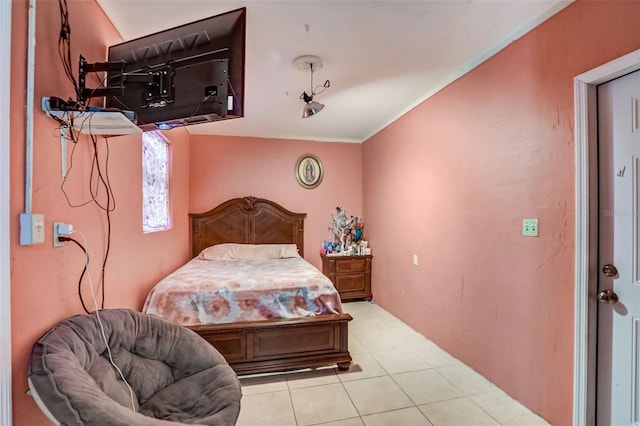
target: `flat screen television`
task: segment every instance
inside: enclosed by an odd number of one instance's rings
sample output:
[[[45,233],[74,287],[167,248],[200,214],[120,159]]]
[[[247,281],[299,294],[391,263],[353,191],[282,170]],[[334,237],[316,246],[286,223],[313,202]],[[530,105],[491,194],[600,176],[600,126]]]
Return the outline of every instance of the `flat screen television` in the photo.
[[[106,107],[132,111],[136,113],[139,127],[145,130],[167,129],[175,127],[242,117],[244,104],[245,41],[246,7],[114,45],[108,48],[108,62],[124,61],[124,71],[108,71],[108,87],[122,86],[123,90],[118,96],[106,96]]]

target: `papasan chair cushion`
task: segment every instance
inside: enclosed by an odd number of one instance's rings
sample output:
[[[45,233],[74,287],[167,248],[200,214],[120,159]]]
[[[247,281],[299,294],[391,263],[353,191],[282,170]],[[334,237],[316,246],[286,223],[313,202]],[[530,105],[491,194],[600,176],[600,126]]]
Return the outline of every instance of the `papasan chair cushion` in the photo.
[[[30,360],[29,377],[30,390],[45,413],[62,425],[159,425],[166,424],[235,425],[240,409],[241,389],[237,376],[219,352],[194,332],[157,317],[126,309],[107,309],[98,312],[114,361],[133,390],[133,397],[117,371],[110,362],[96,314],[78,315],[62,321],[35,343]]]

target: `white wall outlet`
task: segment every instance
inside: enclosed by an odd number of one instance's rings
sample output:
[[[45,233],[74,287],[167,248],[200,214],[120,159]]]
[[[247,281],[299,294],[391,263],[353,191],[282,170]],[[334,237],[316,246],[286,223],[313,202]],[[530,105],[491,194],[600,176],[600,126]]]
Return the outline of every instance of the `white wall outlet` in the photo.
[[[63,246],[64,242],[59,240],[59,236],[71,235],[73,232],[73,225],[62,222],[53,222],[53,244],[54,248]]]
[[[64,242],[57,240],[60,235],[58,231],[58,226],[64,223],[61,222],[54,222],[53,225],[53,247],[55,248],[64,246]]]
[[[538,227],[538,219],[536,218],[534,219],[523,219],[522,235],[525,236],[533,237],[537,237],[538,235],[539,228]]]
[[[418,266],[418,256],[419,255],[415,254],[413,256],[413,264],[414,266]]]

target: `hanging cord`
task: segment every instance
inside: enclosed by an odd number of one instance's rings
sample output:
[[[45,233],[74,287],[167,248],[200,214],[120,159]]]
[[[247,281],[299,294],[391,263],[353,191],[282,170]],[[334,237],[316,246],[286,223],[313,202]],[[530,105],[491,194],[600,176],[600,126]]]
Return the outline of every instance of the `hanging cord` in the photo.
[[[75,93],[78,94],[78,84],[74,76],[73,71],[71,57],[71,29],[69,21],[67,1],[65,0],[58,0],[59,4],[61,25],[58,42],[58,52],[66,75],[73,86]]]
[[[85,105],[89,106],[88,105],[92,98],[93,98],[94,94],[99,88],[104,87],[106,88],[108,83],[107,81],[108,75],[106,72],[101,75],[97,72],[93,71],[95,75],[98,80],[98,84],[91,91],[88,95],[83,95]]]
[[[98,305],[90,272],[87,275],[89,282],[92,298],[95,308],[95,315],[100,327],[101,334],[107,350],[109,360],[112,365],[117,371],[119,375],[129,390],[132,410],[137,413],[133,390],[125,378],[120,368],[115,363],[113,359],[112,354],[104,328],[103,324],[100,317],[99,312],[101,310]],[[86,238],[82,232],[76,230],[73,232],[80,235],[84,241],[85,251],[85,268],[88,268],[89,263],[88,246]]]
[[[100,327],[101,334],[107,349],[109,361],[117,371],[120,377],[126,385],[130,394],[132,411],[136,412],[136,408],[133,390],[125,378],[119,367],[115,364],[102,322],[99,313],[100,309],[104,309],[105,290],[104,281],[105,270],[110,248],[111,236],[111,227],[110,212],[115,209],[115,202],[108,174],[109,147],[105,140],[107,150],[105,162],[106,171],[103,176],[99,160],[97,143],[94,135],[91,136],[94,152],[91,170],[89,186],[92,199],[85,203],[72,206],[64,189],[65,178],[62,183],[61,188],[70,207],[79,207],[93,202],[106,213],[108,227],[107,232],[107,244],[102,266],[101,275],[102,298],[101,303],[102,308],[99,308],[90,272],[87,273],[89,262],[88,247],[87,240],[83,233],[76,231],[83,238],[84,246],[72,238],[66,237],[59,237],[60,241],[71,241],[78,245],[85,253],[85,265],[79,281],[78,289],[82,305],[85,312],[89,313],[82,298],[80,286],[85,273],[87,274],[92,298],[95,308],[95,315]],[[73,86],[77,99],[80,97],[79,86],[73,72],[71,56],[71,29],[69,21],[67,0],[58,0],[60,12],[61,26],[58,42],[58,51],[65,73]],[[101,182],[106,192],[106,206],[101,205],[97,198]],[[72,159],[77,144],[77,138],[73,133],[73,120],[71,116],[71,124],[66,126],[70,132],[74,147],[71,155]],[[92,182],[95,169],[96,173],[96,189],[92,192]],[[60,122],[61,126],[68,124]],[[105,83],[103,78],[100,84]],[[71,170],[72,163],[68,169]]]
[[[208,95],[206,95],[198,104],[194,110],[189,116],[189,118],[194,117],[197,113],[202,105],[207,101],[214,95],[212,94]],[[232,95],[236,100],[238,98],[237,97],[230,80],[227,76],[227,83]]]
[[[62,181],[60,188],[64,195],[68,205],[73,208],[81,207],[89,204],[96,201],[93,197],[87,201],[83,202],[79,204],[72,204],[67,193],[65,189],[65,185],[71,174],[73,168],[74,162],[74,156],[77,145],[78,147],[77,141],[74,140],[74,144],[71,152],[69,164],[66,174]],[[91,170],[90,180],[91,182],[93,171],[93,166]]]
[[[108,175],[108,165],[110,152],[109,148],[108,139],[104,137],[105,145],[105,172],[103,173],[100,162],[98,145],[96,135],[90,134],[91,138],[93,150],[93,157],[90,181],[95,184],[95,188],[90,187],[92,198],[98,207],[106,212],[110,212],[115,210],[115,202],[111,186]],[[102,186],[106,193],[106,204],[103,205],[98,199],[99,191]],[[95,182],[93,182],[94,178],[94,172],[95,174]]]
[[[210,95],[206,95],[197,105],[194,110],[188,117],[189,118],[191,118],[195,116],[199,110],[202,105],[212,96],[213,96],[211,93]]]
[[[99,159],[97,141],[95,136],[91,134],[91,138],[94,149],[94,164],[96,169],[97,175],[95,192],[92,194],[97,205],[105,212],[107,223],[107,236],[105,252],[102,265],[100,282],[101,294],[101,308],[104,309],[105,299],[105,290],[106,284],[105,279],[106,267],[110,252],[111,240],[111,219],[110,214],[115,208],[115,201],[108,174],[109,152],[110,154],[108,139],[104,137],[106,150],[105,157],[105,172],[103,175]],[[100,184],[104,187],[106,194],[106,203],[104,206],[97,201]]]
[[[86,261],[78,282],[78,293],[79,299],[85,312],[85,313],[89,314],[90,312],[87,308],[84,301],[82,294],[81,287],[82,281],[87,270],[88,265],[89,261],[89,256],[87,251],[83,245],[76,240],[72,238],[68,237],[58,236],[58,241],[62,242],[69,241],[74,243],[84,252]]]
[[[75,133],[73,125],[73,116],[72,112],[67,112],[60,117],[51,115],[60,125],[61,130],[64,128],[67,133],[67,137],[73,142],[73,146],[69,160],[69,165],[61,184],[60,188],[70,208],[75,208],[84,206],[94,202],[102,209],[104,209],[97,200],[97,190],[92,190],[96,169],[99,164],[98,154],[95,140],[93,140],[93,145],[94,151],[92,157],[92,161],[89,179],[89,186],[91,197],[89,200],[76,204],[72,203],[65,189],[65,185],[70,177],[73,169],[74,163],[75,152],[78,145],[79,137],[79,133],[81,133],[85,123],[90,122],[94,113],[89,112],[85,114],[90,114],[89,118],[83,122],[83,126]],[[98,178],[96,181],[97,188],[102,176],[98,170]],[[111,195],[113,201],[113,193],[110,188],[108,191]],[[46,107],[49,112],[49,104],[47,103]],[[115,202],[111,209],[112,211],[115,207]],[[108,175],[106,180],[108,181]]]
[[[238,99],[237,95],[236,94],[232,84],[229,77],[227,77],[227,80],[228,86],[231,92],[233,97],[237,99]]]
[[[101,295],[101,308],[104,309],[106,296],[106,288],[105,279],[107,262],[110,254],[112,228],[111,219],[111,213],[116,207],[115,199],[110,181],[108,170],[110,155],[108,139],[104,137],[105,143],[104,170],[101,164],[100,153],[96,136],[91,134],[92,160],[89,179],[89,190],[91,197],[89,200],[79,204],[72,204],[69,199],[64,187],[71,173],[75,151],[78,144],[74,143],[71,153],[69,166],[66,177],[62,180],[61,189],[69,206],[74,208],[83,206],[94,202],[99,208],[105,212],[107,224],[107,232],[105,253],[103,258],[100,281]],[[101,189],[105,194],[106,200],[100,202]],[[86,122],[91,120],[91,115]],[[91,126],[90,122],[86,124]]]

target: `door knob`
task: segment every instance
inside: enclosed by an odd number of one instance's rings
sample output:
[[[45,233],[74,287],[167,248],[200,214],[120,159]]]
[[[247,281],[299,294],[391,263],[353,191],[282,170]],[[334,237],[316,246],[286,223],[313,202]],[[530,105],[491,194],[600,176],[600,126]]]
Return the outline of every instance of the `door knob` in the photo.
[[[610,289],[599,292],[597,296],[599,301],[604,303],[613,304],[618,303],[619,299],[616,293],[612,290],[611,291]]]
[[[607,264],[603,266],[602,271],[604,275],[610,277],[614,277],[618,275],[618,271],[616,267],[611,264]]]

